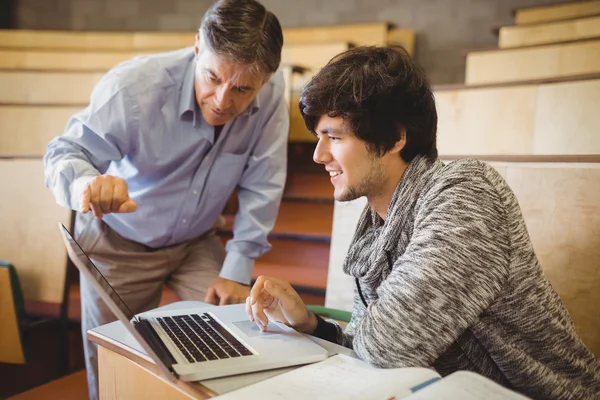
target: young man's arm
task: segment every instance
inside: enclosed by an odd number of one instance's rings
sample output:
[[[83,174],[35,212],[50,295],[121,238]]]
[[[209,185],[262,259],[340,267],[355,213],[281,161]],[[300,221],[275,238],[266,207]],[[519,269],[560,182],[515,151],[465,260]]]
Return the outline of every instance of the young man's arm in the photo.
[[[82,208],[81,196],[88,184],[106,171],[111,161],[121,160],[131,148],[132,134],[137,132],[135,110],[124,90],[117,90],[114,76],[107,75],[94,87],[88,107],[71,117],[62,136],[56,137],[49,143],[43,159],[45,171],[45,185],[52,190],[58,205],[80,211]]]
[[[360,357],[372,364],[382,367],[399,367],[430,366],[469,326],[473,325],[500,293],[507,280],[508,272],[510,240],[506,218],[501,198],[486,176],[478,175],[451,182],[425,199],[415,219],[414,230],[406,251],[396,260],[392,272],[377,290],[378,299],[368,306],[367,311],[356,327],[353,347]]]

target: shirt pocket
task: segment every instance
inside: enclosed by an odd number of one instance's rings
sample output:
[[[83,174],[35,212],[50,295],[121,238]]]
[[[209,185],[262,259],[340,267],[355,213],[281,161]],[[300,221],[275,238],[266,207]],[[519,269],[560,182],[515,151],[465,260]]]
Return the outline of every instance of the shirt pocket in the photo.
[[[209,175],[207,178],[205,192],[208,197],[215,199],[220,198],[225,202],[239,182],[245,167],[248,158],[248,154],[219,153],[216,157],[211,168]]]

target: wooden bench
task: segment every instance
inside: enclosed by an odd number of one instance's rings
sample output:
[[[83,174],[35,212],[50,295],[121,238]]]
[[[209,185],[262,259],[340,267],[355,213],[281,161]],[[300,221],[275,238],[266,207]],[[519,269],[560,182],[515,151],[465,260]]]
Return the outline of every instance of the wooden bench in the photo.
[[[522,8],[515,10],[515,22],[518,24],[532,24],[571,19],[600,14],[600,1],[582,1],[560,4]]]
[[[600,302],[600,223],[600,158],[594,164],[529,163],[495,162],[491,163],[504,177],[517,196],[536,253],[545,274],[566,305],[572,317],[579,335],[596,356],[600,356],[600,315],[597,311],[597,306]],[[355,230],[357,222],[366,200],[362,198],[348,203],[335,202],[335,207],[326,298],[326,306],[350,311],[353,303],[355,280],[342,272],[343,261]]]
[[[559,77],[567,77],[600,72],[600,40],[590,40],[561,44],[554,44],[525,48],[476,51],[471,52],[467,55],[465,83],[471,85],[493,83],[516,82],[542,78]]]
[[[0,94],[0,103],[15,105],[72,105],[80,107],[89,103],[90,95],[94,86],[102,77],[104,73],[86,72],[52,72],[8,70],[0,71],[0,86],[2,90]]]
[[[571,20],[532,25],[522,25],[504,26],[499,29],[499,42],[498,44],[500,48],[510,48],[537,45],[573,41],[600,37],[600,16],[593,16]]]
[[[161,51],[186,47],[194,45],[195,32],[96,32],[17,30],[0,30],[0,48],[21,50],[25,49],[34,50],[48,49],[68,51],[106,52],[123,51]],[[412,29],[392,28],[388,23],[373,23],[293,28],[284,28],[283,32],[285,45],[314,44],[334,42],[350,42],[356,45],[384,45],[390,41],[401,43],[412,53],[414,49],[415,35]]]
[[[48,304],[52,310],[50,314],[58,315],[58,309],[63,299],[66,275],[67,255],[59,233],[58,221],[70,228],[71,211],[57,205],[51,192],[44,187],[44,176],[41,158],[24,159],[20,158],[0,158],[0,180],[4,186],[0,230],[0,253],[3,259],[8,261],[14,265],[19,275],[26,304],[26,312],[31,313],[32,309],[42,309]]]
[[[559,82],[544,84],[530,84],[476,88],[465,87],[444,89],[438,86],[435,91],[436,104],[438,112],[438,148],[441,154],[448,155],[573,155],[600,154],[600,138],[595,127],[600,126],[600,114],[597,110],[600,102],[600,73],[595,79]]]

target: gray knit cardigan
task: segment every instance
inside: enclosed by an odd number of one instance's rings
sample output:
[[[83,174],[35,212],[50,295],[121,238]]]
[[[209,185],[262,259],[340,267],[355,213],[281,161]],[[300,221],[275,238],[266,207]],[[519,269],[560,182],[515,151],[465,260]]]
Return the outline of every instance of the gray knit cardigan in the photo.
[[[491,166],[475,160],[460,160],[448,164],[419,157],[410,163],[395,191],[385,224],[368,205],[363,212],[344,264],[344,272],[357,278],[367,307],[356,289],[352,318],[345,330],[336,325],[335,341],[355,350],[360,357],[371,364],[384,368],[433,366],[443,376],[458,370],[474,371],[514,390],[536,399],[600,399],[600,363],[576,335],[571,319],[563,303],[544,275],[535,254],[516,198],[501,176]]]

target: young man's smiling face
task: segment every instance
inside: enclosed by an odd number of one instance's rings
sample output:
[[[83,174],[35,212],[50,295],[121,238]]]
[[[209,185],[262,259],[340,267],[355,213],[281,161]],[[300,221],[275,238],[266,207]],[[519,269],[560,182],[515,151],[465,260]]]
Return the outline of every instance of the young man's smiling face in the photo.
[[[338,201],[349,201],[363,196],[372,199],[382,195],[388,185],[386,184],[388,175],[386,169],[385,159],[389,153],[382,156],[369,152],[365,142],[357,137],[350,130],[342,117],[330,117],[324,114],[317,124],[315,130],[316,134],[319,139],[313,156],[315,162],[324,165],[330,176],[331,181],[334,187],[334,198]]]
[[[245,111],[268,78],[252,67],[229,61],[217,55],[209,49],[200,47],[198,41],[195,47],[196,59],[195,81],[194,86],[196,99],[205,121],[212,126],[223,125],[230,121],[238,115]]]

